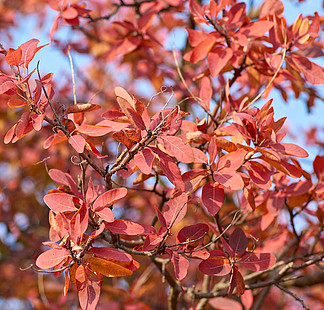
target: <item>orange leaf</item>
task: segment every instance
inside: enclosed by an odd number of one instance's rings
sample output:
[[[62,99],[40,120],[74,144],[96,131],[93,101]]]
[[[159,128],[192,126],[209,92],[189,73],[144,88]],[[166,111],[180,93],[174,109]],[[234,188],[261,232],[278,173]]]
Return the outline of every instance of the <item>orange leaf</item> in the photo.
[[[93,257],[88,260],[88,263],[90,263],[92,270],[98,273],[102,274],[107,277],[119,277],[128,276],[134,273],[130,270],[116,263],[111,262],[111,261],[96,257]]]

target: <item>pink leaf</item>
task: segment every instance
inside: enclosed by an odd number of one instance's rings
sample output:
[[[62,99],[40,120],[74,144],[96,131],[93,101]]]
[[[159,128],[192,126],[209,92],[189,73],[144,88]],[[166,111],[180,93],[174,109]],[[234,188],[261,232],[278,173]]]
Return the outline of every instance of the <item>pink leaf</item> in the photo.
[[[114,222],[115,219],[112,210],[108,207],[105,208],[97,208],[99,209],[95,210],[95,213],[99,215],[105,222],[109,223]]]
[[[127,195],[127,189],[125,188],[117,188],[108,191],[101,195],[97,198],[93,205],[93,210],[96,212],[98,212],[96,211],[105,207],[109,207],[115,203],[117,201],[123,198]]]
[[[145,174],[150,174],[151,170],[152,170],[153,162],[155,158],[155,154],[152,151],[152,150],[146,147],[146,148],[135,154],[134,159],[134,164]]]
[[[165,208],[165,210],[163,214],[166,221],[167,227],[171,227],[177,224],[185,217],[187,210],[187,203],[188,199],[187,194],[183,193],[180,195],[178,195],[173,198],[170,199],[167,204]]]
[[[210,214],[213,215],[217,214],[217,213],[220,209],[221,208],[224,201],[224,190],[221,186],[211,182],[207,182],[204,186],[202,190],[202,201],[204,205],[207,209]]]
[[[175,275],[177,280],[181,281],[182,280],[186,277],[189,266],[189,261],[183,256],[174,251],[168,249],[166,250],[169,256],[174,267]]]
[[[82,136],[78,135],[72,135],[68,140],[68,141],[73,148],[79,153],[82,153],[84,150],[85,144],[85,140]]]
[[[69,251],[68,250],[64,248],[59,248],[61,249],[51,249],[39,255],[36,261],[36,265],[40,268],[45,269],[49,269],[54,267],[59,264],[65,259],[71,255]]]
[[[185,163],[190,163],[194,162],[194,158],[193,154],[192,149],[189,144],[184,144],[184,143],[180,137],[174,136],[163,136],[158,140],[163,143],[165,147],[168,154],[176,157],[178,161]]]
[[[51,210],[56,213],[60,212],[64,212],[75,211],[77,210],[73,202],[73,196],[70,195],[65,193],[50,193],[52,194],[48,194],[44,197],[44,201]]]
[[[66,173],[65,173],[58,169],[50,169],[48,173],[52,180],[57,183],[60,184],[67,186],[69,186],[69,183],[66,178]]]
[[[84,124],[77,128],[77,131],[82,134],[84,134],[90,136],[97,137],[105,135],[113,131],[113,128],[108,126],[101,126]]]
[[[211,298],[208,302],[210,305],[216,309],[221,310],[241,310],[243,309],[241,304],[239,302],[229,298],[219,297],[215,297],[217,298]]]

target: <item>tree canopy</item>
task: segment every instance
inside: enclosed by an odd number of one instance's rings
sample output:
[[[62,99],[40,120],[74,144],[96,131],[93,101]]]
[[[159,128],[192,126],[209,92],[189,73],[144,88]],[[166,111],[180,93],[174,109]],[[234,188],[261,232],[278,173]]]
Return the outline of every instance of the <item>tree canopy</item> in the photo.
[[[0,147],[0,308],[6,309],[11,305],[17,309],[123,309],[127,310],[154,309],[217,309],[221,310],[296,309],[323,309],[324,257],[324,184],[323,127],[310,125],[307,131],[286,127],[286,117],[277,119],[273,97],[293,106],[296,99],[303,100],[308,112],[324,102],[319,86],[324,84],[324,70],[320,63],[323,56],[323,11],[309,16],[299,15],[291,25],[286,19],[285,2],[280,0],[265,0],[261,4],[232,0],[117,0],[111,1],[23,0],[1,2],[0,71],[0,128],[3,138]],[[25,17],[34,19],[40,32],[49,23],[48,40],[43,46],[33,33],[25,42],[14,45],[15,28],[23,29]],[[61,53],[69,65],[54,72],[46,72],[46,63],[38,62],[38,55],[54,48]],[[46,62],[57,61],[48,57]]]

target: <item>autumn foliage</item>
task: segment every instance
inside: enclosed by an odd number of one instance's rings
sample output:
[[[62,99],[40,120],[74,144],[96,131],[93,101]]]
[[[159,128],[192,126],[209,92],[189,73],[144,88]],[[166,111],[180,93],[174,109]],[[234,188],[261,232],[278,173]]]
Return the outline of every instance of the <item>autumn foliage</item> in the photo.
[[[1,131],[4,140],[0,147],[0,218],[1,292],[2,302],[14,298],[22,303],[24,309],[174,309],[323,309],[324,207],[324,171],[323,142],[319,128],[313,127],[293,141],[293,136],[285,125],[286,117],[277,119],[272,94],[294,106],[294,98],[302,98],[309,112],[323,99],[317,85],[324,84],[324,70],[317,60],[323,56],[323,17],[317,11],[311,16],[299,15],[291,25],[286,21],[284,3],[280,0],[265,0],[259,8],[234,0],[175,0],[57,1],[24,1],[18,5],[3,2],[0,14],[2,31],[9,34],[1,37],[0,82]],[[9,31],[19,20],[21,13],[51,24],[45,46],[32,36],[17,47],[12,47]],[[38,54],[51,48],[59,49],[70,63],[65,72],[43,72],[46,65],[37,61]],[[87,63],[78,68],[76,64],[80,55],[86,55]],[[69,40],[63,34],[62,30],[69,30]],[[308,149],[302,141],[303,136],[307,138]],[[184,41],[180,48],[178,40]]]

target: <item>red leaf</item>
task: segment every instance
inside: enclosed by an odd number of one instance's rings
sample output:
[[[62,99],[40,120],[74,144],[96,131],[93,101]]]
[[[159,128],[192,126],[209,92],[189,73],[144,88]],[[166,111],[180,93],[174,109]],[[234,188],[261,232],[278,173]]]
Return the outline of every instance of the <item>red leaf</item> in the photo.
[[[189,0],[189,8],[192,15],[198,19],[198,22],[200,22],[204,20],[204,15],[203,11],[201,7],[197,2],[196,0]]]
[[[94,253],[95,255],[106,259],[110,259],[118,261],[127,262],[132,262],[133,260],[132,256],[131,255],[120,251],[116,249],[103,247],[92,247],[89,251],[90,253]]]
[[[295,55],[286,56],[288,61],[295,69],[303,74],[306,80],[310,83],[314,85],[319,85],[324,84],[324,68],[310,61],[306,58],[301,56]]]
[[[231,272],[230,281],[230,285],[228,291],[228,296],[232,296],[233,291],[237,284],[238,267],[234,265]]]
[[[155,206],[154,206],[157,217],[161,225],[162,226],[166,228],[167,228],[166,220],[165,219],[161,211]]]
[[[225,253],[219,250],[213,250],[209,252],[210,256],[207,260],[203,261],[199,264],[199,270],[204,273],[208,275],[212,275],[223,276],[229,274],[231,270],[231,266],[227,257]]]
[[[107,277],[122,277],[132,275],[133,273],[130,269],[126,268],[118,263],[119,262],[113,262],[102,258],[96,257],[92,257],[86,262],[90,264],[91,268],[94,272],[99,273]]]
[[[88,112],[100,109],[101,107],[100,105],[88,103],[84,103],[82,104],[78,103],[71,106],[67,109],[66,113],[73,113]]]
[[[163,170],[163,172],[167,177],[171,183],[175,185],[175,187],[181,191],[181,192],[185,191],[185,185],[182,179],[180,171],[178,167],[174,162],[169,156],[158,149],[154,147],[150,148],[159,156],[161,169]]]
[[[78,12],[75,8],[71,7],[66,8],[62,13],[61,16],[65,19],[73,19],[77,17],[78,17]]]
[[[176,157],[178,161],[185,163],[190,163],[194,162],[194,158],[193,154],[192,149],[189,144],[184,144],[184,143],[180,137],[174,136],[162,136],[157,141],[162,142],[165,147],[168,154]]]
[[[84,310],[95,310],[100,296],[100,289],[102,284],[103,276],[99,274],[99,276],[91,272],[82,264],[77,267],[75,274],[76,286],[78,291],[78,295],[81,308]]]
[[[290,143],[279,143],[275,144],[271,144],[270,147],[275,151],[280,154],[290,155],[293,156],[300,157],[304,158],[309,156],[307,152],[302,148],[297,145]]]
[[[149,235],[148,235],[145,240],[143,246],[143,250],[148,251],[149,251],[155,248],[160,244],[163,239],[163,237],[159,235],[155,234],[157,233],[153,233]]]
[[[187,210],[187,203],[188,199],[187,194],[183,193],[174,197],[169,200],[166,206],[163,214],[166,221],[167,227],[171,227],[177,224],[185,217]]]
[[[272,186],[271,177],[272,173],[264,166],[261,163],[253,161],[249,161],[244,165],[247,169],[252,182],[257,186],[263,189],[268,189]]]
[[[226,155],[221,157],[218,163],[217,164],[218,170],[227,169],[229,169],[235,171],[239,168],[240,168],[243,163],[247,152],[241,149],[239,149]]]
[[[258,38],[262,36],[273,27],[273,22],[271,21],[264,20],[260,20],[255,22],[254,22],[247,24],[249,25],[244,26],[236,33],[234,37],[240,45],[244,46],[248,45],[251,40]]]
[[[57,183],[60,184],[64,185],[69,186],[69,183],[66,178],[66,173],[65,173],[58,169],[50,169],[48,173],[52,180]]]
[[[80,135],[72,135],[68,140],[69,144],[79,153],[82,153],[84,151],[85,143],[85,139]]]
[[[205,76],[201,79],[201,80],[199,96],[202,101],[202,102],[199,103],[209,111],[210,101],[212,97],[213,91],[211,84],[211,81],[209,77]]]
[[[253,297],[252,290],[245,290],[244,294],[241,296],[241,300],[243,305],[246,309],[250,309],[252,307],[253,303]]]
[[[242,2],[241,2],[232,6],[232,8],[228,11],[227,15],[228,20],[226,24],[226,26],[228,30],[232,30],[236,29],[242,25],[245,19],[246,15],[246,4]]]
[[[120,107],[132,125],[136,128],[143,130],[145,129],[145,125],[142,118],[141,117],[134,109],[134,105],[135,103],[133,98],[128,94],[126,90],[120,87],[116,87],[115,89],[115,93],[117,101]]]
[[[193,49],[191,54],[190,57],[190,62],[192,63],[196,63],[204,59],[208,54],[211,50],[215,44],[217,40],[215,36],[211,35],[209,37],[205,39],[201,42]]]
[[[169,256],[174,267],[175,275],[177,280],[181,281],[182,280],[186,277],[189,266],[189,261],[183,256],[174,251],[168,249],[166,250]]]
[[[224,190],[221,186],[211,182],[207,182],[204,186],[202,190],[202,201],[204,205],[207,209],[209,213],[213,216],[219,211],[223,204],[224,200]]]
[[[283,195],[292,196],[296,196],[305,194],[309,192],[313,187],[313,185],[311,181],[306,180],[304,181],[300,181],[296,183],[293,183],[288,186],[282,191]]]
[[[234,252],[238,254],[242,254],[245,253],[248,242],[246,237],[242,229],[240,228],[236,228],[232,233],[229,238],[229,244],[234,251]]]
[[[116,219],[114,222],[110,223],[106,223],[106,228],[112,232],[114,234],[136,235],[140,235],[145,233],[145,228],[141,225],[132,221]]]
[[[20,47],[22,51],[22,56],[19,65],[20,66],[27,68],[30,62],[34,57],[37,52],[48,44],[38,47],[37,46],[39,42],[40,41],[36,39],[32,39],[20,45]]]
[[[191,148],[193,155],[194,159],[193,163],[202,163],[207,164],[208,160],[207,156],[204,152],[199,149],[195,148]]]
[[[95,213],[99,215],[106,223],[110,223],[114,221],[115,220],[114,215],[111,209],[107,207],[108,208],[98,208],[96,211],[95,209]]]
[[[39,268],[44,269],[50,269],[58,265],[64,260],[68,257],[71,256],[70,251],[64,248],[59,248],[61,249],[51,249],[39,255],[36,261],[36,264]]]
[[[11,108],[19,108],[27,104],[27,102],[23,100],[16,98],[10,98],[8,102],[8,106]]]
[[[99,158],[100,159],[108,157],[108,155],[103,155],[98,151],[94,145],[89,139],[85,139],[86,141],[86,142],[85,146],[87,150],[96,156],[96,158]]]
[[[117,201],[123,198],[127,195],[127,189],[125,188],[117,188],[108,191],[101,195],[97,198],[93,205],[93,210],[96,212],[101,209],[110,207],[112,205]]]
[[[104,126],[100,126],[84,124],[77,128],[77,131],[82,134],[84,134],[90,136],[97,137],[105,135],[113,131],[113,129],[112,127]]]
[[[130,108],[127,109],[127,110],[130,115],[131,115],[132,119],[136,126],[135,129],[136,127],[139,128],[141,130],[145,130],[146,128],[146,127],[142,118],[137,112]]]
[[[268,0],[264,1],[260,8],[259,17],[259,19],[261,19],[266,16],[270,15],[270,16],[274,15],[279,17],[282,16],[282,15],[284,11],[284,6],[281,0]]]
[[[19,66],[21,59],[22,55],[22,51],[20,46],[17,50],[10,48],[9,49],[6,56],[6,60],[9,65],[18,66]]]
[[[53,194],[48,194],[44,197],[44,201],[49,208],[54,212],[56,213],[63,212],[76,211],[77,209],[74,204],[73,201],[73,196],[70,195],[65,193],[51,193]]]
[[[31,118],[33,126],[33,128],[37,131],[41,130],[45,116],[45,113],[41,114],[33,114],[29,115],[31,116]]]
[[[128,123],[124,123],[116,122],[108,120],[103,120],[96,124],[96,126],[104,126],[111,127],[112,129],[112,131],[116,131],[117,132],[122,130],[128,127],[129,127],[129,125]]]
[[[16,88],[16,86],[12,78],[6,76],[1,74],[0,77],[0,94],[6,93],[7,91],[11,90],[15,90]]]
[[[217,170],[213,175],[213,177],[215,181],[221,184],[230,190],[239,190],[243,188],[244,187],[244,183],[240,175],[236,173],[229,169],[225,169],[218,172]]]
[[[204,237],[207,233],[208,233],[209,229],[208,225],[202,223],[198,223],[198,224],[186,226],[181,229],[178,234],[177,239],[180,243],[187,242],[192,240],[196,240],[197,241],[190,242],[186,245],[188,249],[192,249],[203,243]]]
[[[150,173],[152,169],[154,158],[155,160],[155,155],[152,151],[152,150],[146,147],[144,149],[139,152],[135,154],[134,159],[134,164],[145,174],[150,174]]]
[[[209,34],[203,31],[196,30],[188,28],[186,28],[186,30],[188,33],[188,39],[190,43],[191,46],[194,47],[196,46],[204,40],[210,36]]]
[[[232,49],[228,48],[218,47],[214,49],[213,50],[213,51],[209,53],[207,59],[210,73],[212,77],[216,77],[220,72],[226,65],[228,61],[232,58],[233,54],[233,53]]]
[[[324,157],[319,155],[317,155],[313,163],[313,168],[316,175],[319,180],[321,181],[324,170]]]
[[[273,254],[269,253],[256,253],[248,252],[242,256],[239,263],[246,268],[253,271],[259,271],[266,270],[272,267],[276,262],[276,258]]]

